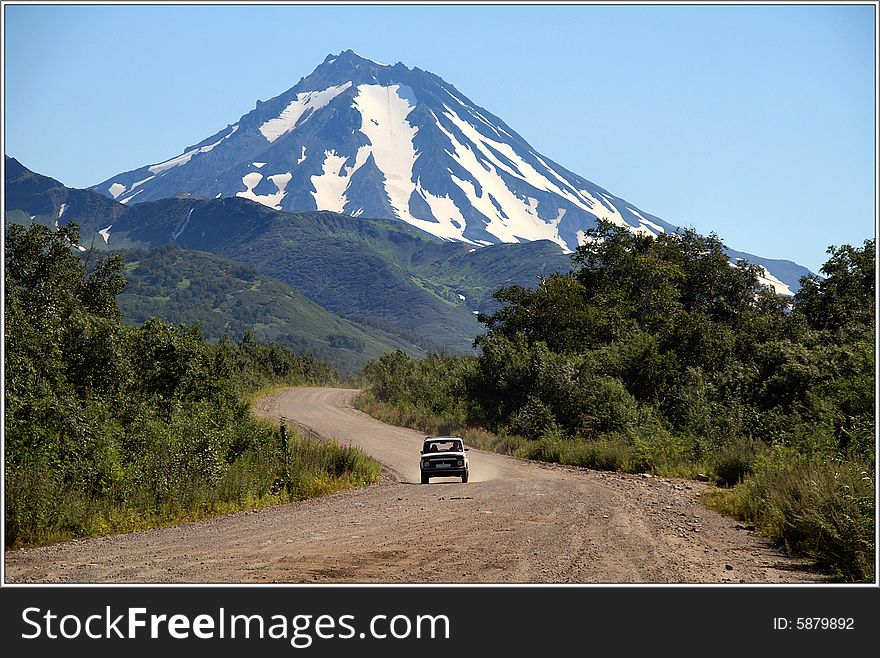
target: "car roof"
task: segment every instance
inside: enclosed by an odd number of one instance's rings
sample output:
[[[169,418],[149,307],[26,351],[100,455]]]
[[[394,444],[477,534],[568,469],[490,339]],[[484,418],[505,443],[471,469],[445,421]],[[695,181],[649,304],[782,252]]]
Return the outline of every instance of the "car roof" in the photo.
[[[427,436],[424,440],[425,442],[432,441],[446,441],[455,440],[462,441],[461,437],[453,436]]]

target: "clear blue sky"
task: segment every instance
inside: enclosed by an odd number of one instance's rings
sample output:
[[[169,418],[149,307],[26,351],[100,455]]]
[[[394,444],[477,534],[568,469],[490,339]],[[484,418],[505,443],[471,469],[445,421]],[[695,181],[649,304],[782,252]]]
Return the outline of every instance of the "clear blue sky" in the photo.
[[[501,117],[540,152],[639,207],[670,222],[716,232],[731,247],[768,257],[792,259],[817,272],[829,244],[860,244],[875,231],[875,5],[726,6],[624,5],[526,6],[316,6],[294,5],[254,6],[43,6],[6,4],[5,10],[5,151],[30,168],[76,188],[90,186],[118,172],[165,160],[236,120],[261,100],[277,96],[311,72],[327,55],[349,48],[383,63],[401,62],[437,73],[482,107]]]

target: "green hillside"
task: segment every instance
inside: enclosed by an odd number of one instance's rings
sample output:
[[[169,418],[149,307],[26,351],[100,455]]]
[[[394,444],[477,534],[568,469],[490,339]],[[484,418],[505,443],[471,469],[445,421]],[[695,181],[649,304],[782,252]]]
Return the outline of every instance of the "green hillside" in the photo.
[[[206,339],[215,340],[225,334],[237,342],[249,329],[257,341],[279,343],[290,346],[300,353],[310,353],[345,372],[355,372],[368,360],[399,348],[418,356],[426,352],[401,338],[375,328],[366,329],[326,311],[284,282],[261,274],[254,268],[214,254],[165,245],[148,250],[125,251],[127,287],[117,299],[127,321],[141,324],[153,315],[173,324],[200,323]]]

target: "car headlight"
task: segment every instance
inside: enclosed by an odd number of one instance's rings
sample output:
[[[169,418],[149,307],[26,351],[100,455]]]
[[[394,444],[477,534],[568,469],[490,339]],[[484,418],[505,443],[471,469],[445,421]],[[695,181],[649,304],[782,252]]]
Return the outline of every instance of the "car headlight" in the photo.
[[[422,466],[426,468],[428,468],[430,464],[428,464],[430,463],[426,460],[422,462]]]
[[[458,460],[457,463],[458,466],[463,466],[464,464],[463,460]]]

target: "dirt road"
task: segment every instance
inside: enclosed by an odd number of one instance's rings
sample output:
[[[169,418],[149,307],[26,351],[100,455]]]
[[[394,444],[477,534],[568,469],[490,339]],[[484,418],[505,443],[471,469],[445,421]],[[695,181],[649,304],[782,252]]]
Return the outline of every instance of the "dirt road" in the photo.
[[[457,478],[432,479],[430,486],[417,484],[421,433],[385,425],[350,407],[353,390],[309,388],[289,390],[261,401],[258,412],[305,425],[321,435],[360,446],[388,466],[380,484],[299,503],[266,508],[175,527],[9,552],[5,560],[6,582],[295,583],[332,582],[369,583],[761,583],[816,582],[820,578],[797,567],[752,532],[696,503],[696,498],[707,485],[690,481],[599,472],[529,462],[470,449],[470,482],[462,485]]]

